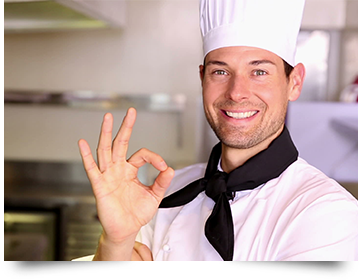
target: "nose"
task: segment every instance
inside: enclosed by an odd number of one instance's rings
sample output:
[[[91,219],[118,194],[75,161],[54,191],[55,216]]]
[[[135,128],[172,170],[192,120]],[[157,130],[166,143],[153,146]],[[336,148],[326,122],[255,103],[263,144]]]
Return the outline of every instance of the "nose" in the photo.
[[[231,78],[228,84],[228,87],[226,91],[226,97],[236,102],[242,101],[244,99],[248,99],[250,95],[250,89],[249,85],[248,80],[241,76],[237,75]]]

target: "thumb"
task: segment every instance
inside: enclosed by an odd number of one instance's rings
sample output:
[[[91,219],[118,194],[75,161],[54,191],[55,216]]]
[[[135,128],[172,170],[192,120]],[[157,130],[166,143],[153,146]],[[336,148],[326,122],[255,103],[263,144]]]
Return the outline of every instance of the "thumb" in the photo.
[[[169,167],[164,171],[160,172],[159,174],[155,180],[154,184],[152,186],[152,190],[155,195],[156,195],[161,201],[163,197],[165,193],[165,192],[170,185],[175,173],[173,169]]]
[[[153,261],[153,258],[151,250],[144,244],[136,241],[135,242],[131,259],[133,261],[139,261],[137,260],[146,261]]]

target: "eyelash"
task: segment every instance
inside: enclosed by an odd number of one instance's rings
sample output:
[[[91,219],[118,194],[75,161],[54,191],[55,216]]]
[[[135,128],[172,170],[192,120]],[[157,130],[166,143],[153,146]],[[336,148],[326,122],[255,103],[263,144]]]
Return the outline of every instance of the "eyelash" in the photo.
[[[262,76],[267,74],[267,72],[263,70],[254,70],[253,73],[255,76]],[[259,72],[263,73],[261,74],[256,74]]]
[[[219,75],[227,75],[227,72],[223,70],[216,70],[212,72],[214,73],[212,74]]]
[[[254,76],[263,76],[268,74],[265,70],[257,69],[259,70],[254,70],[253,73]],[[228,73],[224,70],[216,70],[212,72],[213,74],[221,76],[222,75],[228,75]]]

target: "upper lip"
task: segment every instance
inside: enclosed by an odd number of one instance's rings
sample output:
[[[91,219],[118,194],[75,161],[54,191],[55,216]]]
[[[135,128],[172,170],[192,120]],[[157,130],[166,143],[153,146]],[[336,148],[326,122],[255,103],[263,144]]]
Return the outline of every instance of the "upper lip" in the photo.
[[[251,112],[256,111],[254,112],[259,112],[259,110],[253,109],[242,109],[236,110],[228,109],[230,110],[224,109],[221,110],[225,113],[227,112],[236,113],[242,113]]]

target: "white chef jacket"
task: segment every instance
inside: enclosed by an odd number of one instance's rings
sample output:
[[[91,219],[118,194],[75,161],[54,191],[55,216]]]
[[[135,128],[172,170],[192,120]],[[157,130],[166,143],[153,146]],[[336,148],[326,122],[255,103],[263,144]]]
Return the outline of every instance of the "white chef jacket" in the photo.
[[[254,189],[237,192],[233,201],[229,201],[233,217],[234,231],[234,261],[335,261],[358,260],[358,201],[340,185],[300,158],[278,177]],[[201,260],[218,261],[222,259],[204,235],[204,225],[214,206],[214,201],[202,192],[196,198],[186,205],[172,208],[160,208],[152,220],[142,228],[136,240],[147,245],[152,252],[154,260],[158,261],[175,260]],[[177,171],[167,192],[166,196],[182,188],[188,184],[204,176],[206,164],[196,164]]]
[[[358,260],[358,201],[340,185],[300,158],[292,164],[278,177],[254,189],[237,192],[233,201],[229,201],[233,217],[234,231],[234,261],[335,261]],[[182,260],[198,260],[221,261],[221,257],[208,241],[204,233],[204,225],[214,206],[214,201],[202,192],[193,200],[185,205],[172,208],[160,208],[152,220],[142,228],[137,237],[137,241],[146,244],[152,252],[154,260],[159,261]],[[166,196],[182,188],[188,184],[204,176],[206,164],[197,164],[175,171],[175,176],[167,191]],[[92,260],[93,255],[76,260]]]

